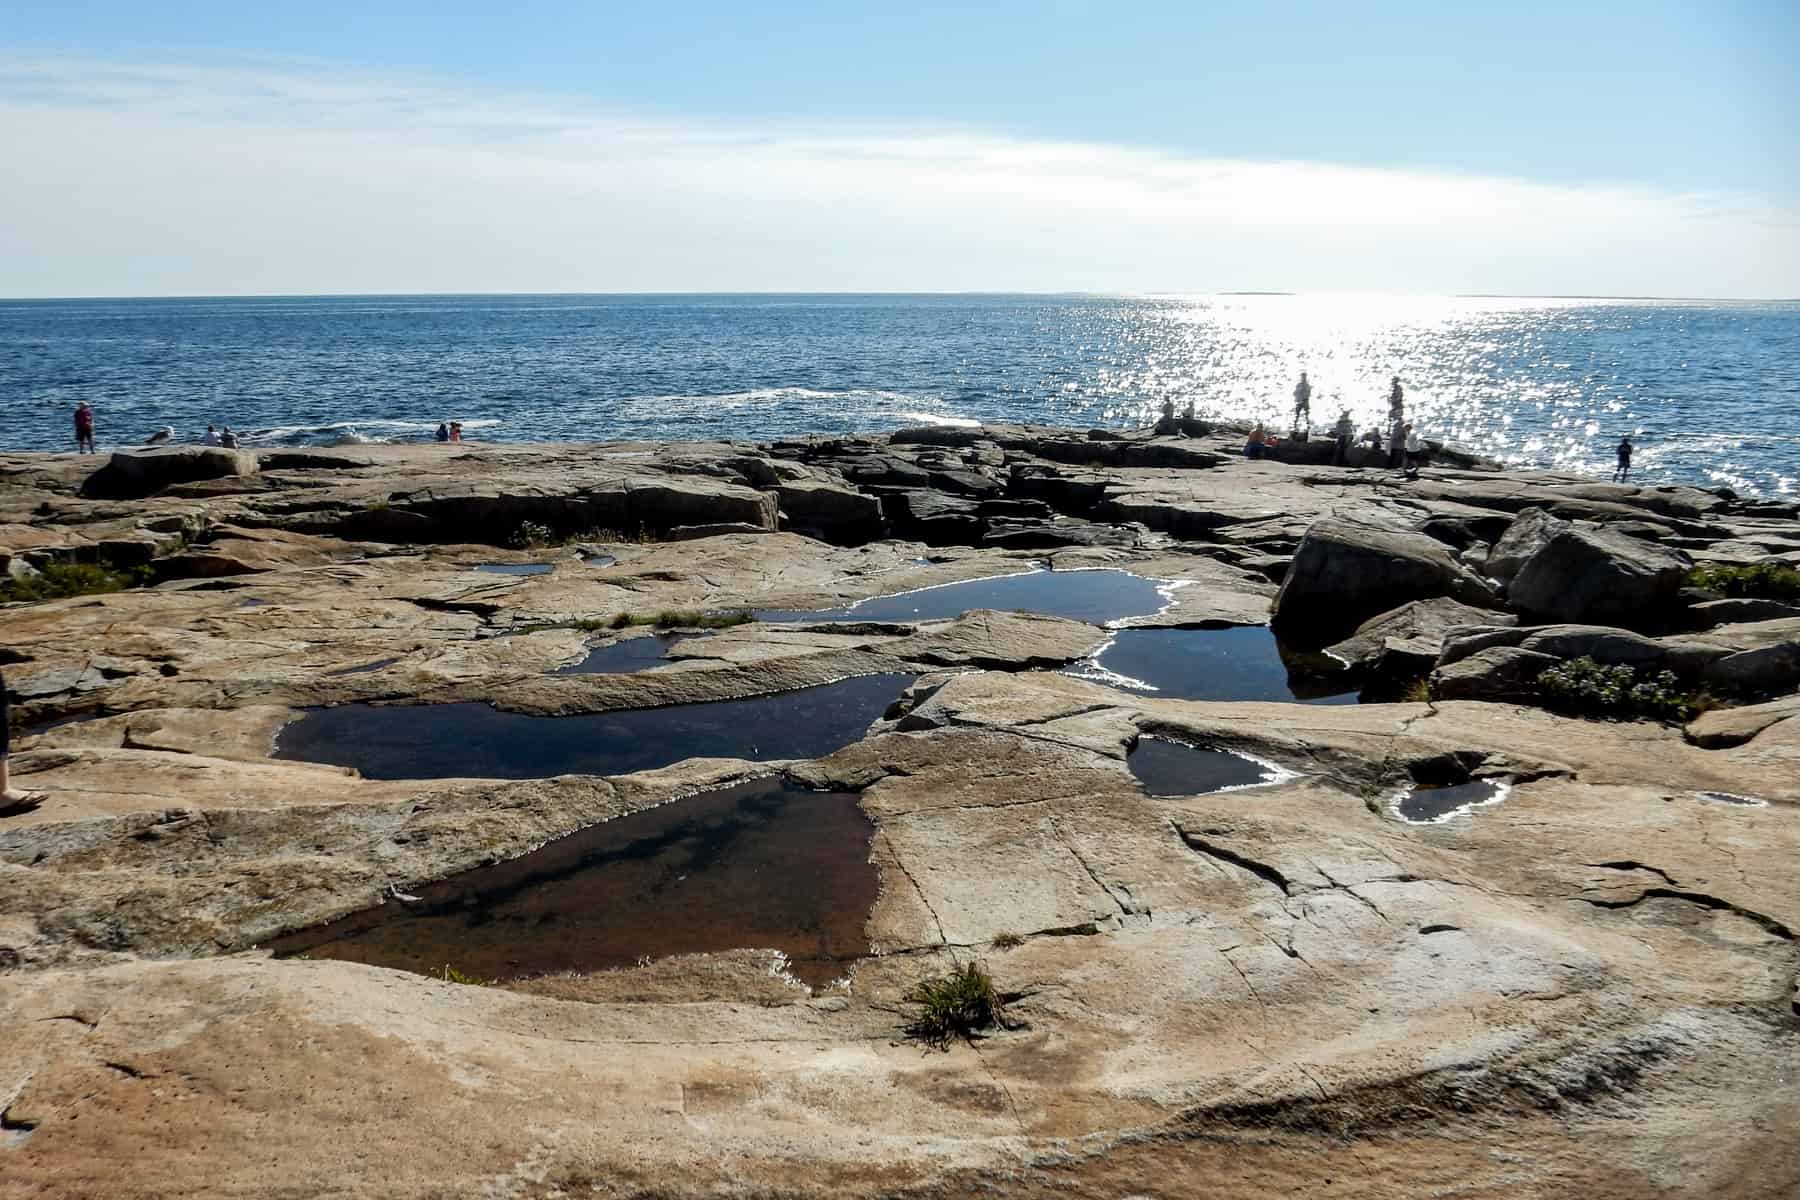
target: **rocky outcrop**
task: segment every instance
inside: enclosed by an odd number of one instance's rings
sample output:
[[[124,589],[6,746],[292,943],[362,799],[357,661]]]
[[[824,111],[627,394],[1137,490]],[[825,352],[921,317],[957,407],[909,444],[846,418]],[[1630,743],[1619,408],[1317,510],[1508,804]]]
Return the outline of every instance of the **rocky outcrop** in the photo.
[[[1493,602],[1492,589],[1453,558],[1443,545],[1423,534],[1403,533],[1336,519],[1317,522],[1308,529],[1295,552],[1275,602],[1271,624],[1282,637],[1303,648],[1325,646],[1352,632],[1362,621],[1415,600],[1447,596],[1475,606]]]
[[[132,499],[153,495],[173,485],[238,476],[251,476],[259,470],[258,459],[253,452],[201,446],[174,446],[160,448],[118,451],[113,453],[106,464],[86,479],[82,486],[82,495],[98,499]]]
[[[1517,703],[1535,703],[1537,678],[1545,671],[1564,661],[1553,655],[1497,644],[1438,666],[1430,674],[1431,695],[1442,700],[1475,700]]]
[[[1716,497],[1529,474],[1429,469],[1421,479],[1238,458],[1231,429],[1182,440],[996,426],[917,435],[710,446],[356,447],[355,464],[265,463],[259,490],[114,503],[77,497],[85,467],[68,456],[0,456],[0,549],[26,564],[113,549],[164,578],[156,586],[6,607],[0,649],[15,714],[14,782],[47,793],[36,810],[0,818],[0,1193],[26,1195],[516,1195],[1267,1195],[1272,1189],[1414,1198],[1439,1193],[1785,1195],[1800,1095],[1792,1070],[1800,712],[1788,694],[1670,725],[1574,720],[1531,707],[1538,672],[1575,655],[1781,687],[1799,631],[1783,612],[1677,593],[1665,627],[1513,622],[1478,578],[1529,508],[1645,546],[1668,530],[1693,552],[1761,562],[1800,544],[1791,514]],[[854,859],[879,877],[839,983],[808,991],[765,945],[665,955],[658,921],[631,930],[647,963],[474,986],[351,962],[266,956],[271,936],[429,892],[436,882],[745,778],[773,773],[858,810]],[[1185,702],[1061,674],[1112,636],[1095,624],[980,608],[946,621],[807,619],[869,597],[1016,572],[1037,559],[1166,579],[1167,606],[1128,621],[1245,649],[1251,673],[1301,661],[1257,628],[1284,573],[1277,626],[1320,635],[1377,681],[1436,663],[1430,703]],[[273,741],[303,709],[430,715],[436,703],[535,729],[543,779],[366,779],[345,768],[270,758]],[[813,711],[783,691],[878,675],[893,705],[858,739],[816,760],[719,759],[691,705],[738,701],[776,715]],[[1011,1018],[939,1054],[907,1041],[908,993],[921,979],[973,961],[990,971]],[[621,711],[668,736],[681,762],[628,775],[565,774],[550,728],[597,739]],[[709,858],[731,830],[715,823],[687,841],[631,851],[688,855],[655,892],[673,923],[716,899]],[[1433,823],[1411,823],[1415,786],[1511,785]],[[783,855],[772,869],[783,895],[818,886],[810,856]],[[620,646],[641,657],[635,674],[560,673]],[[1512,582],[1569,531],[1547,520]],[[1220,754],[1254,791],[1212,792]],[[527,520],[550,544],[499,551]],[[379,1154],[343,1154],[346,1119]],[[893,539],[856,540],[877,507]],[[565,935],[572,912],[516,933]],[[755,827],[773,814],[750,805],[727,820]]]
[[[775,490],[779,502],[782,527],[838,544],[858,544],[880,537],[885,525],[880,498],[853,489],[817,482],[790,482],[776,485]]]
[[[1535,532],[1536,548],[1519,564],[1506,590],[1507,601],[1515,608],[1540,620],[1590,624],[1614,623],[1630,628],[1662,619],[1682,587],[1693,562],[1687,555],[1606,530],[1570,526],[1558,529],[1540,528]]]
[[[1413,601],[1363,622],[1350,637],[1328,647],[1326,652],[1356,670],[1392,674],[1393,663],[1383,669],[1383,658],[1394,657],[1412,664],[1422,661],[1426,670],[1437,661],[1449,631],[1470,627],[1512,626],[1514,618],[1494,610],[1473,607],[1445,597]]]

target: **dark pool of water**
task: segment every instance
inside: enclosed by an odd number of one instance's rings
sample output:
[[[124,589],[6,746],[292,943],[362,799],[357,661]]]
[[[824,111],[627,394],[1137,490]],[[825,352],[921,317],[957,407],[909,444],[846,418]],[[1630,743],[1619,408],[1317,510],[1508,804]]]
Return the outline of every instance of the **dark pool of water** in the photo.
[[[537,778],[563,774],[615,775],[656,768],[694,757],[729,757],[756,760],[820,757],[855,741],[915,677],[895,673],[854,677],[831,684],[744,699],[561,717],[541,717],[503,711],[481,703],[410,705],[350,704],[312,710],[279,731],[275,757],[354,767],[374,779],[475,778]]]
[[[1204,748],[1175,740],[1147,736],[1140,739],[1128,755],[1127,765],[1148,794],[1156,796],[1186,796],[1273,782],[1281,778],[1280,773],[1267,765],[1234,753]]]
[[[686,637],[678,635],[655,634],[647,636],[619,639],[592,648],[581,661],[555,670],[553,674],[634,673],[666,662],[666,653]]]
[[[1117,570],[1092,569],[1065,571],[1036,570],[1021,574],[967,581],[863,600],[847,607],[821,610],[759,610],[754,614],[759,620],[776,622],[851,620],[905,622],[952,618],[973,609],[1021,610],[1098,624],[1155,613],[1167,603],[1160,582]]]
[[[1396,810],[1403,820],[1415,823],[1430,823],[1442,820],[1456,813],[1503,799],[1509,787],[1503,780],[1475,780],[1464,783],[1438,787],[1416,786],[1402,796],[1396,804]]]
[[[417,902],[390,900],[376,908],[277,939],[272,946],[278,955],[305,954],[424,972],[441,971],[446,964],[484,979],[505,980],[546,973],[628,966],[642,958],[746,948],[780,949],[801,981],[816,987],[844,974],[847,964],[869,953],[864,926],[877,895],[878,877],[868,855],[873,826],[851,793],[812,792],[772,778],[717,789],[584,829],[525,856],[412,890]]]
[[[515,576],[530,576],[548,574],[554,570],[553,564],[533,563],[505,564],[498,563],[478,564],[475,569],[481,572]]]
[[[1269,629],[1260,625],[1214,630],[1180,629],[1127,629],[1118,631],[1095,660],[1074,665],[1064,673],[1114,686],[1152,693],[1159,697],[1192,700],[1267,700],[1330,704],[1356,703],[1358,696],[1355,687],[1338,678],[1295,672]]]

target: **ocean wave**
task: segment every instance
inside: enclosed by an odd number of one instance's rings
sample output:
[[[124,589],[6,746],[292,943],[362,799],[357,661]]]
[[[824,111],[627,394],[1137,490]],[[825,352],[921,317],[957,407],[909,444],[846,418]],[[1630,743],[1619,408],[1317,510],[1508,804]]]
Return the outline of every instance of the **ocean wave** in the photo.
[[[434,436],[440,422],[396,419],[340,420],[316,425],[292,425],[240,431],[240,438],[245,444],[276,446],[321,446],[379,444],[423,440]],[[461,422],[465,431],[495,428],[505,424],[500,418],[465,420]]]
[[[958,416],[920,411],[899,411],[891,415],[910,421],[933,425],[954,427],[977,428],[983,424],[980,420]]]

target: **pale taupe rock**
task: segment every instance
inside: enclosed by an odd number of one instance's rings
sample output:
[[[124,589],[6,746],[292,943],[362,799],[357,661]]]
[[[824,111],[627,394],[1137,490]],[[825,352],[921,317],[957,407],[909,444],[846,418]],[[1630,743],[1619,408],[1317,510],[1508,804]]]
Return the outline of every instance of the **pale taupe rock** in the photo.
[[[682,642],[637,676],[560,676],[624,616],[839,606],[870,596],[1024,569],[1113,566],[1171,582],[1169,607],[1133,623],[1192,628],[1263,621],[1276,590],[1256,562],[1293,553],[1311,526],[1352,520],[1428,560],[1533,506],[1585,520],[1654,523],[1777,556],[1793,518],[1694,492],[1434,467],[1421,480],[1236,458],[1229,429],[1185,441],[994,427],[768,446],[381,447],[265,458],[259,490],[114,503],[77,497],[86,468],[68,456],[0,455],[0,546],[50,562],[105,540],[143,548],[159,586],[4,608],[0,652],[21,725],[11,765],[46,804],[0,823],[0,1196],[553,1195],[1376,1195],[1778,1196],[1790,1191],[1800,1085],[1790,1068],[1799,904],[1800,720],[1789,697],[1706,714],[1687,727],[1582,721],[1507,703],[1446,699],[1442,677],[1550,663],[1579,648],[1697,663],[1784,652],[1794,632],[1779,622],[1723,621],[1689,635],[1450,624],[1501,619],[1452,607],[1463,563],[1431,568],[1429,587],[1381,645],[1443,644],[1432,704],[1184,703],[1055,674],[1106,638],[1096,625],[980,610],[949,621],[735,626]],[[340,961],[266,958],[259,942],[588,827],[770,770],[859,795],[881,890],[863,926],[872,950],[839,986],[809,995],[757,946],[665,959],[634,967],[473,988]],[[547,716],[746,696],[867,671],[921,676],[868,735],[817,761],[760,764],[704,757],[616,778],[384,780],[269,756],[278,729],[312,704],[469,700]],[[1016,1023],[940,1054],[904,1040],[905,992],[923,977],[973,959],[992,972]],[[775,529],[780,486],[878,497],[885,521],[936,512],[938,547],[881,538],[843,546]],[[1130,751],[1148,734],[1251,755],[1280,772],[1251,790],[1151,798],[1132,778]],[[1100,522],[1111,499],[1146,527],[1119,544],[1039,551],[980,544],[1013,522]],[[1396,815],[1405,788],[1469,773],[1512,782],[1501,802],[1415,826]],[[571,544],[501,549],[527,519]],[[226,577],[177,577],[208,554],[246,569]],[[757,529],[671,542],[671,529],[734,523]],[[480,573],[482,563],[546,565],[538,576]]]

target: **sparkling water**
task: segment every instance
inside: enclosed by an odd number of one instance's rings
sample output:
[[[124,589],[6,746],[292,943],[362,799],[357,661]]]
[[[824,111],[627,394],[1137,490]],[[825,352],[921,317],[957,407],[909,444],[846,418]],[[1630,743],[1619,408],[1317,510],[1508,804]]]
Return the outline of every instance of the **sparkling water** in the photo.
[[[440,421],[461,420],[471,440],[750,439],[881,430],[917,423],[1032,422],[1126,429],[1150,424],[1165,400],[1214,416],[1288,424],[1298,371],[1311,374],[1313,424],[1328,427],[1344,407],[1363,428],[1385,415],[1389,376],[1399,375],[1422,432],[1511,462],[1605,475],[1620,434],[1634,434],[1637,478],[1735,487],[1748,494],[1793,496],[1800,471],[1800,303],[1276,295],[1184,297],[800,295],[788,296],[481,296],[0,301],[0,449],[69,449],[74,402],[95,404],[100,445],[134,444],[167,425],[179,439],[197,439],[208,422],[237,427],[251,446],[429,439]]]

